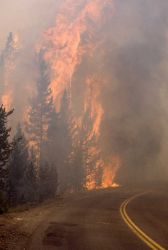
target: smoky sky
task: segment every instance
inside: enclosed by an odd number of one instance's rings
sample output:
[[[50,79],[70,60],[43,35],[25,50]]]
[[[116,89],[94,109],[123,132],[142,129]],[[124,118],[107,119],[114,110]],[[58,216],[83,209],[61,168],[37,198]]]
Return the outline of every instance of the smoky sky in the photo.
[[[0,44],[2,47],[4,43],[9,32],[18,33],[22,40],[24,38],[28,40],[28,43],[38,38],[42,32],[52,24],[56,15],[57,6],[59,5],[59,1],[50,0],[44,1],[46,0],[32,0],[28,1],[24,0],[12,0],[14,1],[6,0],[0,0],[0,29],[1,30],[0,35]]]
[[[167,150],[167,100],[163,98],[163,92],[167,93],[167,85],[165,81],[168,76],[166,67],[167,65],[167,44],[168,20],[167,16],[168,4],[166,1],[130,1],[115,1],[115,15],[110,27],[108,27],[108,32],[113,30],[106,45],[108,50],[105,60],[105,70],[109,76],[107,83],[107,92],[104,88],[103,98],[104,107],[106,111],[102,128],[102,142],[105,152],[110,151],[121,156],[123,162],[119,175],[119,179],[131,177],[138,181],[146,180],[154,178],[163,177],[166,171],[168,158],[164,155]],[[112,48],[114,44],[115,50]]]
[[[57,11],[60,1],[50,0],[32,0],[28,1],[24,0],[16,0],[12,1],[8,0],[1,0],[0,4],[0,54],[1,54],[5,46],[6,41],[9,34],[11,32],[18,37],[18,51],[15,62],[15,70],[12,74],[12,79],[10,83],[12,87],[13,91],[13,99],[15,111],[15,116],[12,117],[12,124],[15,126],[22,118],[29,100],[32,96],[34,94],[36,77],[36,48],[42,39],[44,31],[53,25],[56,17]]]

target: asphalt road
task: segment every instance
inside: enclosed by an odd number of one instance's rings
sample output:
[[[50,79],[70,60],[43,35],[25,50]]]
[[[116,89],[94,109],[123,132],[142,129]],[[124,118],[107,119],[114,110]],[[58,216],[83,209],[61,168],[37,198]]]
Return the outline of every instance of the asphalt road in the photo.
[[[151,249],[133,233],[123,219],[120,213],[121,204],[130,197],[142,191],[120,188],[120,189],[110,190],[102,190],[73,195],[64,199],[61,206],[59,207],[52,208],[50,213],[34,232],[27,245],[27,250],[48,250],[52,249],[67,250],[106,250],[114,249],[118,250],[123,249],[128,250]],[[127,211],[132,220],[149,236],[164,247],[168,249],[168,194],[163,190],[150,192],[133,200],[127,205]]]

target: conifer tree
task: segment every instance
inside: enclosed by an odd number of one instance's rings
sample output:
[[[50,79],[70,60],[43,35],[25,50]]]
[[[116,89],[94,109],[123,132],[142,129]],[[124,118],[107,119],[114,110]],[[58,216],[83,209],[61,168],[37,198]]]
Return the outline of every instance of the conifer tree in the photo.
[[[60,185],[59,187],[61,192],[65,191],[68,189],[70,180],[70,169],[69,158],[72,148],[72,142],[70,130],[70,118],[69,103],[67,91],[65,90],[62,98],[60,107],[60,111],[56,118],[58,124],[56,132],[56,138],[55,138],[57,145],[57,153],[56,151],[57,157],[57,164],[58,174]]]
[[[17,51],[18,51],[17,42],[12,32],[10,32],[7,38],[7,39],[5,47],[2,52],[0,56],[0,83],[1,81],[0,88],[0,96],[2,96],[5,90],[5,89],[9,83],[9,75],[13,70],[15,67],[15,63],[14,63],[16,59]]]
[[[26,139],[20,125],[18,125],[17,131],[15,136],[14,139],[15,142],[13,150],[11,155],[9,167],[10,193],[10,201],[12,205],[15,205],[25,201],[25,194],[26,190],[24,176],[25,178],[25,173],[27,169],[29,162],[29,158],[28,147]]]
[[[93,130],[93,123],[92,123],[90,107],[88,107],[83,116],[82,121],[79,127],[76,127],[76,129],[72,130],[72,137],[74,141],[73,148],[71,164],[72,166],[72,171],[71,175],[72,183],[72,189],[76,191],[78,191],[84,189],[87,181],[87,176],[91,174],[95,169],[96,164],[97,156],[92,153],[91,148],[95,146],[95,136],[92,130]]]
[[[28,133],[30,141],[31,141],[34,146],[36,151],[36,155],[38,156],[38,166],[40,167],[41,164],[46,157],[44,147],[45,149],[47,138],[47,133],[51,118],[51,115],[53,111],[53,100],[51,94],[51,90],[49,87],[50,82],[48,74],[48,68],[43,58],[43,54],[41,52],[38,57],[38,61],[39,77],[37,83],[37,94],[31,101],[31,106],[29,114],[29,120],[27,126],[26,124],[26,129]]]
[[[0,212],[2,212],[6,205],[4,204],[7,202],[7,198],[9,179],[9,175],[8,166],[9,158],[13,148],[13,142],[10,142],[10,136],[11,128],[7,128],[7,124],[8,118],[13,112],[13,110],[12,110],[8,112],[5,109],[3,105],[1,105],[0,108]]]
[[[26,202],[32,202],[37,201],[38,197],[38,190],[37,175],[36,173],[34,161],[32,159],[28,161],[27,168],[24,175],[24,198]]]
[[[58,182],[57,177],[57,171],[55,166],[48,163],[49,162],[44,162],[46,163],[41,164],[39,176],[39,197],[40,201],[42,201],[46,199],[53,198],[55,197],[57,190],[57,186]]]

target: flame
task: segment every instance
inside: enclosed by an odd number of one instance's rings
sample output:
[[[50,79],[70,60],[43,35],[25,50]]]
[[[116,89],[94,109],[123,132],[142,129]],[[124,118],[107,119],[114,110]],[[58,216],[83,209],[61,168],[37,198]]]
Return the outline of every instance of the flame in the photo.
[[[104,167],[104,171],[102,181],[102,186],[103,188],[114,187],[114,188],[120,186],[114,182],[115,176],[116,176],[116,172],[117,172],[121,164],[121,161],[119,157],[111,157],[111,159],[109,159],[109,163]]]
[[[72,77],[75,72],[77,67],[81,62],[82,58],[86,53],[92,55],[94,50],[97,47],[91,42],[92,30],[89,24],[90,23],[85,20],[89,19],[95,23],[101,22],[102,18],[102,11],[105,6],[111,2],[107,0],[88,0],[86,1],[80,0],[78,4],[76,0],[66,0],[62,5],[62,7],[56,19],[55,27],[50,28],[45,34],[45,41],[42,45],[38,46],[38,50],[44,49],[45,53],[45,58],[49,63],[51,67],[52,75],[51,89],[52,89],[54,99],[58,106],[62,94],[64,90],[71,81]],[[86,31],[89,35],[90,40],[86,41],[84,47],[82,44],[82,38]]]
[[[88,77],[86,81],[87,89],[84,106],[85,106],[84,110],[86,111],[90,105],[91,113],[92,114],[90,114],[93,121],[93,127],[91,135],[97,135],[98,138],[100,135],[100,128],[102,120],[104,114],[104,110],[99,100],[100,94],[100,83],[99,85],[100,80],[95,76],[90,76],[92,77]]]
[[[111,9],[111,14],[113,10],[112,0],[65,0],[62,4],[61,8],[57,14],[55,26],[50,28],[45,32],[43,41],[37,46],[37,51],[44,51],[44,58],[49,64],[51,71],[51,83],[50,85],[57,112],[60,107],[60,103],[64,90],[68,89],[70,94],[73,86],[73,78],[78,69],[78,67],[82,62],[82,61],[86,54],[88,58],[93,58],[99,47],[99,42],[95,42],[94,36],[96,32],[94,27],[102,27],[102,24],[106,18],[105,9]],[[96,146],[88,148],[88,154],[92,156],[92,158],[98,158],[91,172],[87,167],[87,161],[86,164],[86,170],[87,174],[85,187],[88,189],[112,187],[118,185],[113,182],[120,163],[118,157],[112,156],[108,162],[101,154],[101,148],[98,143],[100,138],[102,121],[104,114],[104,110],[100,100],[101,91],[101,87],[103,84],[103,77],[99,77],[97,73],[92,72],[86,78],[84,82],[86,91],[84,99],[84,107],[83,114],[79,117],[74,118],[74,125],[80,128],[82,120],[87,109],[90,107],[90,115],[93,125],[90,133],[88,136],[87,140],[91,140],[94,136]],[[100,171],[103,171],[101,183],[97,184],[97,176]],[[70,98],[73,103],[71,94]]]

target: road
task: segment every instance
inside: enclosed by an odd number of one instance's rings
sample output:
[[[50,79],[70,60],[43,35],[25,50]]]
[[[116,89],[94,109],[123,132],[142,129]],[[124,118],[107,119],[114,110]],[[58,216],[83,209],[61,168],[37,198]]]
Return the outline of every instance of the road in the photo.
[[[26,250],[51,250],[55,249],[62,250],[107,250],[114,249],[118,250],[122,249],[129,250],[141,250],[150,249],[144,242],[133,233],[123,219],[120,213],[121,205],[128,199],[138,193],[142,193],[142,190],[138,190],[119,188],[120,189],[102,190],[89,192],[68,196],[63,200],[60,206],[53,206],[48,214],[39,225],[27,242]],[[126,208],[127,212],[136,225],[152,239],[165,249],[168,248],[168,195],[165,190],[161,189],[158,191],[149,192],[130,201]]]

